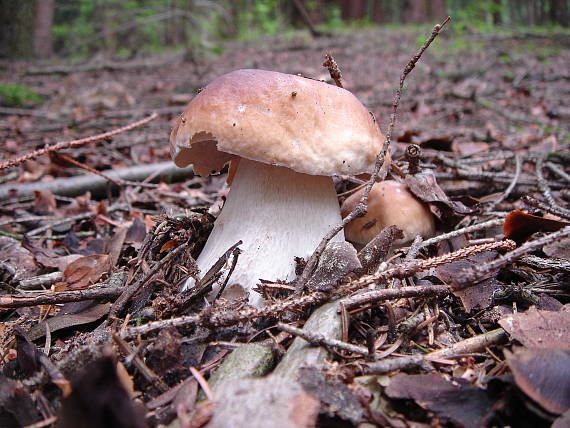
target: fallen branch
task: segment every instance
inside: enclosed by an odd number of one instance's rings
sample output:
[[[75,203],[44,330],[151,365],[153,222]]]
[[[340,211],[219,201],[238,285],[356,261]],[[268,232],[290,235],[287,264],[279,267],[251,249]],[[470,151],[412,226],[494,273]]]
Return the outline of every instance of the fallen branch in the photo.
[[[544,245],[552,243],[566,237],[570,236],[570,226],[553,233],[548,234],[540,238],[525,243],[519,247],[514,249],[493,261],[480,266],[478,265],[472,268],[466,269],[456,278],[456,286],[459,288],[464,288],[479,281],[491,272],[502,268],[523,256],[535,250],[542,248]]]
[[[451,293],[452,291],[450,287],[443,285],[435,285],[431,286],[415,286],[407,287],[376,290],[362,293],[343,299],[342,302],[348,310],[359,307],[363,305],[382,302],[388,300],[395,299],[419,297],[424,298],[447,295]]]
[[[382,360],[375,362],[358,362],[358,371],[362,374],[383,374],[398,370],[408,370],[417,368],[428,363],[451,359],[481,351],[487,347],[504,342],[508,336],[504,330],[501,328],[476,336],[472,337],[456,343],[446,348],[423,355],[410,355]]]
[[[158,116],[155,112],[149,116],[143,119],[138,121],[114,130],[93,136],[56,144],[42,149],[36,150],[23,156],[0,163],[0,170],[12,167],[20,164],[26,161],[49,153],[58,151],[63,149],[75,147],[89,143],[109,138],[143,125],[157,118]]]
[[[122,273],[115,274],[108,280],[102,283],[87,289],[58,292],[50,292],[32,295],[0,296],[0,308],[6,309],[42,305],[48,305],[75,302],[94,299],[110,301],[116,299],[123,291],[122,285],[126,279],[126,274]]]
[[[367,348],[362,346],[352,344],[339,340],[328,338],[324,335],[299,328],[286,324],[280,323],[276,326],[281,330],[302,338],[313,345],[331,347],[344,350],[351,353],[361,354],[362,355],[367,356],[369,353]]]
[[[79,176],[67,178],[61,178],[46,182],[21,183],[0,185],[0,201],[4,201],[16,196],[20,197],[33,195],[34,191],[48,190],[57,195],[71,197],[77,196],[83,194],[88,191],[94,196],[98,195],[104,192],[109,184],[109,181],[101,177],[86,174]],[[125,168],[104,170],[103,174],[114,179],[124,181],[142,181],[152,176],[154,182],[161,180],[177,181],[185,179],[193,176],[193,171],[191,167],[181,168],[176,167],[172,161],[153,164],[136,166]]]
[[[364,276],[360,279],[347,284],[330,293],[316,292],[299,297],[291,297],[267,306],[257,307],[248,306],[239,310],[228,310],[224,307],[210,307],[198,314],[151,322],[143,325],[129,328],[123,332],[124,336],[129,337],[152,332],[164,328],[200,325],[209,328],[214,328],[233,325],[245,321],[249,321],[260,318],[274,318],[280,316],[289,311],[299,311],[315,305],[319,305],[335,297],[343,297],[375,283],[393,278],[402,279],[411,276],[420,271],[451,262],[482,252],[499,249],[512,249],[515,244],[512,240],[498,242],[464,248],[445,255],[424,260],[413,260],[386,270],[378,274]]]

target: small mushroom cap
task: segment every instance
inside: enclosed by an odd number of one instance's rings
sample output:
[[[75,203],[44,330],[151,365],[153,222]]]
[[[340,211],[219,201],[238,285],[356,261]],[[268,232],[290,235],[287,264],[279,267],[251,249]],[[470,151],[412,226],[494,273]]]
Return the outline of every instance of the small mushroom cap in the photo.
[[[374,184],[369,195],[367,214],[350,222],[345,228],[346,239],[352,242],[364,245],[370,241],[385,227],[395,225],[404,231],[404,238],[395,243],[401,245],[413,240],[418,233],[425,238],[433,236],[435,229],[434,218],[427,205],[415,198],[404,183],[388,180]],[[348,197],[341,206],[341,214],[344,219],[356,206],[360,200],[364,191],[364,187]]]
[[[308,78],[270,71],[245,69],[231,72],[216,79],[203,89],[190,103],[185,111],[179,118],[170,136],[171,155],[176,165],[183,167],[192,163],[197,174],[206,175],[218,171],[229,161],[237,156],[273,165],[287,167],[301,173],[316,175],[353,174],[368,172],[373,169],[375,157],[383,143],[383,137],[373,117],[354,95],[347,90]]]

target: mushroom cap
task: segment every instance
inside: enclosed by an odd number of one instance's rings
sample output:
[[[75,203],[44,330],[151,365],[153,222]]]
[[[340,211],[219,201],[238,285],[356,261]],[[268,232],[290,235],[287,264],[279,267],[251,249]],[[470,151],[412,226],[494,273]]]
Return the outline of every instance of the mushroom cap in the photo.
[[[179,117],[170,137],[171,155],[176,165],[183,167],[192,163],[197,174],[204,175],[219,171],[229,161],[237,156],[268,164],[287,167],[301,173],[316,175],[355,174],[372,171],[375,159],[383,143],[383,137],[373,117],[352,93],[344,89],[315,80],[294,75],[262,70],[244,69],[231,72],[216,79],[207,86],[192,100],[183,114]]]
[[[418,200],[408,189],[405,184],[392,180],[388,180],[374,184],[369,195],[367,215],[354,220],[345,226],[345,238],[352,242],[365,245],[370,241],[385,227],[395,225],[404,231],[404,238],[395,242],[401,245],[411,241],[418,234],[425,238],[432,236],[435,231],[435,225],[434,218],[427,205]],[[341,214],[344,219],[356,206],[360,200],[364,191],[364,187],[348,197],[341,206]]]

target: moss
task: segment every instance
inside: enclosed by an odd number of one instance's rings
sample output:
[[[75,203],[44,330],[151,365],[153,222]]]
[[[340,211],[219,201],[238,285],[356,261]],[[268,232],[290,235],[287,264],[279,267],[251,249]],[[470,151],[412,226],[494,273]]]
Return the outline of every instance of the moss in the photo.
[[[4,106],[13,107],[31,107],[41,103],[43,101],[43,97],[26,86],[15,84],[0,84],[0,104]]]

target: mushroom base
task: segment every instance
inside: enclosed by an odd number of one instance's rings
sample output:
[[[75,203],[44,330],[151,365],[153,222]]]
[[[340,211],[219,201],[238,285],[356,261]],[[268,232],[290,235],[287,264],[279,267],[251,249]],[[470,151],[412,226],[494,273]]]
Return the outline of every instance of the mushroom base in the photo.
[[[249,303],[259,307],[263,302],[262,296],[252,290],[262,279],[270,281],[292,281],[295,277],[295,257],[308,258],[328,231],[341,221],[340,210],[331,177],[301,174],[287,168],[268,165],[241,158],[223,209],[216,221],[212,232],[197,261],[202,277],[232,245],[242,239],[241,251],[234,270],[222,295],[229,298],[249,293]],[[213,287],[212,297],[217,294],[226,277],[225,273]],[[183,290],[193,287],[195,282],[191,277],[184,285]],[[334,240],[345,240],[341,230]]]

